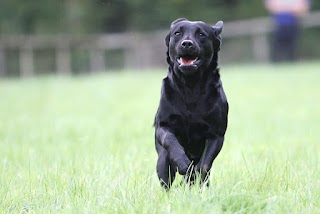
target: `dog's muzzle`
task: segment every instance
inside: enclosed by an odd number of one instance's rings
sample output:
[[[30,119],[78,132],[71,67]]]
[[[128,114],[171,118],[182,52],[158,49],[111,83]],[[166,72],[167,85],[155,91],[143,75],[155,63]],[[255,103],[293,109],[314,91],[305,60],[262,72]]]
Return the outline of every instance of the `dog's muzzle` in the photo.
[[[192,71],[195,71],[198,67],[200,65],[201,61],[199,58],[199,56],[196,45],[194,43],[192,40],[183,40],[180,44],[178,48],[178,52],[177,61],[179,65],[179,68],[182,72],[189,73]]]

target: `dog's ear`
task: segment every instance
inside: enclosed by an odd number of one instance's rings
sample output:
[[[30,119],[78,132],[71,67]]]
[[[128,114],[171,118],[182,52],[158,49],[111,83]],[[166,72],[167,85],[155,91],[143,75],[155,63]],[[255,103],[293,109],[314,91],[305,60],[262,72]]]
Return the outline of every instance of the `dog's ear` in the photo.
[[[179,18],[177,19],[171,23],[170,29],[171,28],[178,23],[182,21],[188,20],[185,18]]]
[[[165,38],[165,43],[167,47],[169,47],[170,37],[170,31]]]
[[[212,28],[213,30],[214,40],[213,44],[214,42],[214,48],[216,51],[216,52],[220,50],[221,42],[222,44],[222,39],[220,34],[221,34],[223,27],[223,21],[218,21]]]
[[[214,35],[217,36],[219,36],[221,34],[223,27],[224,24],[223,21],[219,21],[212,27],[214,31]]]
[[[188,20],[185,18],[179,18],[177,19],[171,23],[170,28],[170,30],[178,23],[182,21]],[[170,38],[170,32],[169,32],[165,39],[165,43],[167,47],[169,46]]]

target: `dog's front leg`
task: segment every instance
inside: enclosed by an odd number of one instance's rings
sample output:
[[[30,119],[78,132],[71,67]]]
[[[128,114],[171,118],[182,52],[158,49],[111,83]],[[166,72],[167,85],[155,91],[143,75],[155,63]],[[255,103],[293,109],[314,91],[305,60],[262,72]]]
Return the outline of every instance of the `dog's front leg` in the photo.
[[[208,180],[210,174],[210,170],[212,166],[212,164],[214,160],[217,156],[221,150],[224,141],[224,137],[217,136],[212,138],[207,139],[207,142],[206,142],[204,151],[198,164],[196,165],[195,170],[196,172],[201,174],[201,182],[204,183]]]
[[[180,144],[178,140],[174,134],[169,129],[162,127],[158,127],[156,130],[156,136],[157,140],[161,145],[161,146],[167,150],[169,156],[169,160],[173,163],[172,165],[176,166],[178,169],[179,174],[184,175],[186,174],[191,163],[191,162],[185,153],[184,149]]]

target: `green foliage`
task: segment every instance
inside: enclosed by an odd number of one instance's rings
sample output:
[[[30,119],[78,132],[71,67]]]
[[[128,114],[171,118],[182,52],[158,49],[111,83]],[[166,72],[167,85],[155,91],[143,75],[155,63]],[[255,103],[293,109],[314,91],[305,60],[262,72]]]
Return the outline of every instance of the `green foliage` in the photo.
[[[261,65],[222,66],[221,75],[230,106],[229,124],[223,149],[213,165],[211,177],[211,187],[203,188],[180,185],[180,175],[169,193],[162,191],[158,182],[155,169],[157,155],[154,146],[154,130],[152,126],[154,116],[159,100],[161,80],[167,72],[127,72],[102,74],[97,76],[71,78],[63,77],[57,78],[49,77],[30,79],[0,79],[0,96],[3,101],[0,106],[0,213],[209,213],[320,213],[319,182],[320,173],[319,162],[320,137],[319,126],[320,120],[319,77],[319,63],[298,64],[273,66]]]
[[[226,20],[241,18],[246,18],[264,15],[267,14],[262,3],[263,2],[251,0],[244,3],[237,0],[220,1],[200,0],[196,1],[188,0],[183,1],[181,0],[165,1],[159,0],[152,1],[140,0],[82,0],[78,1],[72,0],[59,0],[55,1],[47,0],[38,1],[34,0],[25,1],[13,0],[2,0],[0,3],[0,33],[4,34],[17,33],[29,34],[30,33],[58,33],[62,32],[75,33],[110,32],[116,32],[130,30],[137,30],[141,31],[148,30],[153,30],[161,28],[165,28],[175,19],[179,17],[185,17],[194,20],[202,20],[210,22],[214,22],[221,19]],[[250,7],[246,6],[250,3]]]
[[[249,0],[245,1],[235,0],[220,0],[216,1],[208,0],[176,0],[168,1],[156,0],[152,1],[140,0],[45,0],[38,1],[34,0],[22,1],[18,0],[0,0],[0,33],[5,34],[9,34],[50,33],[59,33],[63,32],[70,33],[120,32],[129,30],[140,31],[153,30],[161,28],[167,28],[174,19],[181,17],[185,17],[194,20],[203,20],[212,23],[219,20],[229,20],[249,18],[268,15],[263,3],[263,1]],[[312,1],[312,10],[320,10],[320,4],[318,1]]]
[[[39,1],[35,0],[22,1],[18,0],[2,0],[0,3],[0,33],[21,33],[25,34],[38,33],[51,33],[58,32],[62,30],[63,19],[65,14],[63,0],[57,0],[53,1],[49,0],[43,0]]]

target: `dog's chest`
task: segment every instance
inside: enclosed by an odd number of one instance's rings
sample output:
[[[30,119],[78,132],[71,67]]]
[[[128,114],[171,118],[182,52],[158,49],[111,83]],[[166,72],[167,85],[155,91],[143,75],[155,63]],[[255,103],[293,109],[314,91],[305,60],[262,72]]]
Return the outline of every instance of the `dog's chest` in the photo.
[[[198,138],[202,138],[207,135],[207,131],[208,132],[213,121],[210,121],[210,115],[214,106],[213,104],[215,99],[213,95],[202,93],[189,93],[180,101],[183,103],[178,110],[178,117],[179,130],[184,130],[184,133],[180,133],[184,135],[189,139],[196,140]]]
[[[205,119],[208,115],[208,114],[213,107],[215,100],[216,94],[213,90],[207,91],[199,90],[201,89],[195,90],[189,90],[187,88],[181,97],[181,101],[183,104],[183,108],[180,109],[180,113],[185,117],[187,117],[189,122],[196,122],[202,119]]]
[[[186,143],[197,142],[201,141],[211,135],[214,131],[216,124],[220,122],[218,116],[220,111],[219,107],[221,103],[219,88],[213,86],[215,84],[199,84],[196,88],[178,87],[167,80],[164,83],[163,91],[157,116],[157,119],[159,123],[169,127],[181,140],[179,141]]]
[[[180,113],[186,123],[190,125],[191,124],[201,123],[207,116],[209,110],[209,106],[206,106],[206,102],[202,99],[199,96],[198,99],[192,99],[185,103],[184,110],[181,109]]]

